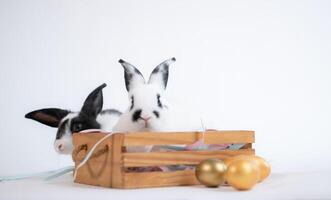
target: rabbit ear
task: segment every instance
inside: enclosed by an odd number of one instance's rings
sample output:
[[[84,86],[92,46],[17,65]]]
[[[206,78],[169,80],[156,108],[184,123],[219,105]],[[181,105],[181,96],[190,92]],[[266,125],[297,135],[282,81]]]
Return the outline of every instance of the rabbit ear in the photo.
[[[107,86],[104,82],[103,84],[98,87],[91,92],[86,99],[83,106],[81,110],[81,112],[89,116],[96,118],[98,114],[102,111],[103,103],[103,96],[102,89]]]
[[[168,80],[169,69],[169,65],[176,61],[176,60],[173,56],[173,58],[167,60],[158,65],[152,72],[149,78],[148,84],[155,84],[159,85],[162,89],[166,89],[167,84]]]
[[[127,91],[129,91],[134,87],[140,84],[144,84],[145,82],[145,80],[143,76],[139,70],[131,64],[121,59],[120,58],[119,62],[124,68],[124,75],[126,87]]]
[[[53,127],[58,127],[60,122],[64,117],[70,113],[70,111],[56,108],[45,108],[47,109],[42,109],[33,111],[25,115],[25,118],[31,119],[39,122],[45,125]]]

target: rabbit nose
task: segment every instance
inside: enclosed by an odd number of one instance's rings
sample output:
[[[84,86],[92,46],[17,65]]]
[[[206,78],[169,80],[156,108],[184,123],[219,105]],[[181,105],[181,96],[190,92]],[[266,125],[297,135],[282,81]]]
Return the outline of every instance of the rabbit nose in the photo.
[[[67,154],[71,153],[72,149],[73,149],[71,137],[70,139],[62,138],[57,140],[56,139],[54,146],[55,149],[58,153],[63,154]]]
[[[57,147],[58,151],[60,151],[60,152],[64,150],[64,145],[63,144],[59,144]]]
[[[150,117],[142,117],[140,118],[146,122],[152,118]]]

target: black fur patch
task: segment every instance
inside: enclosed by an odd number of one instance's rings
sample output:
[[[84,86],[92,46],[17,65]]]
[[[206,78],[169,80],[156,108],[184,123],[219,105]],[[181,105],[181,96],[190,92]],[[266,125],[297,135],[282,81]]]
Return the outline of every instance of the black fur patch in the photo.
[[[80,112],[82,113],[79,113],[78,117],[74,118],[71,120],[72,124],[77,123],[82,123],[83,125],[83,130],[90,129],[96,129],[100,128],[100,125],[93,116],[85,115],[87,114]]]
[[[139,118],[140,120],[142,110],[140,109],[139,109],[135,111],[132,116],[132,121],[134,122],[138,121]]]
[[[161,67],[164,67],[164,71],[162,71],[162,77],[164,89],[166,89],[168,80],[169,72],[169,66],[168,64],[164,64],[164,66],[159,66],[154,69],[151,74],[154,74],[159,73]]]
[[[56,138],[57,139],[63,138],[62,137],[65,133],[65,129],[69,121],[68,119],[64,121],[60,124],[60,125],[57,131]]]
[[[72,132],[76,132],[75,133],[79,132],[83,130],[83,123],[79,122],[75,122],[77,123],[72,123],[71,128]]]
[[[156,117],[159,118],[160,116],[159,112],[155,110],[153,112]]]
[[[130,83],[134,75],[140,75],[142,78],[143,76],[140,71],[131,64],[121,59],[120,58],[119,62],[124,68],[124,73],[125,85],[128,92],[130,89]],[[130,65],[133,68],[134,72],[131,72],[126,66],[126,65]]]
[[[107,86],[104,82],[103,84],[98,87],[91,92],[86,99],[81,110],[81,112],[82,112],[90,116],[92,116],[96,118],[98,114],[102,111],[103,103],[103,98],[102,89]]]
[[[133,109],[134,105],[134,96],[131,96],[131,102],[130,111]]]
[[[69,119],[66,120],[61,123],[59,127],[57,132],[56,139],[58,139],[62,138],[65,133],[66,126],[70,126],[69,127],[71,133],[75,133],[79,132],[83,130],[92,129],[100,129],[101,127],[101,125],[97,122],[95,117],[91,116],[88,115],[82,112],[80,112],[78,116],[74,118],[72,118],[69,122]],[[104,110],[99,114],[101,115],[106,114],[115,115],[119,115],[123,114],[119,111],[115,109],[106,109],[108,110]]]
[[[125,85],[128,92],[130,89],[130,87],[129,86],[132,79],[133,75],[132,73],[129,73],[125,71],[124,74],[125,81]]]
[[[157,94],[157,101],[158,107],[163,108],[162,102],[161,102],[160,98],[160,94]]]
[[[86,114],[81,112],[79,115],[71,120],[70,129],[72,133],[75,133],[83,130],[92,129],[98,129],[101,127],[100,125],[93,116],[86,115]]]
[[[42,109],[33,111],[25,115],[25,118],[32,119],[41,123],[48,126],[54,127],[58,127],[60,122],[64,117],[70,113],[70,111],[56,108],[45,108],[47,109]]]

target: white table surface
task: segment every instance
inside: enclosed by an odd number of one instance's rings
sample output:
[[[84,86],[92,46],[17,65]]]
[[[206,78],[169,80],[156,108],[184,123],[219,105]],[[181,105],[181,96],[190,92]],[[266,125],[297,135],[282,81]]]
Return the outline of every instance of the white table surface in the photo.
[[[259,184],[251,190],[242,192],[237,191],[230,187],[210,188],[206,188],[202,186],[193,186],[171,187],[157,188],[139,189],[123,190],[97,187],[72,183],[72,176],[68,174],[51,181],[45,182],[39,179],[33,179],[0,183],[0,200],[17,199],[49,200],[54,199],[58,200],[73,199],[86,199],[93,200],[112,199],[116,200],[123,199],[163,199],[184,200],[195,199],[199,200],[218,199],[218,200],[225,199],[246,199],[244,200],[253,199],[331,199],[331,172],[308,172],[306,173],[274,173],[265,181]]]

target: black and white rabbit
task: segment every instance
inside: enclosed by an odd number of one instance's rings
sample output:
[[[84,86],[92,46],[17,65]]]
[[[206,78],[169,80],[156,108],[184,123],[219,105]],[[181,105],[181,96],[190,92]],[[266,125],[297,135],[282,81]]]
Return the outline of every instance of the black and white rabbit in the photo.
[[[168,82],[169,68],[170,64],[176,61],[175,57],[170,59],[166,60],[157,66],[152,72],[147,83],[139,70],[131,64],[121,59],[119,62],[124,68],[124,74],[126,89],[127,89],[130,102],[128,109],[122,114],[113,129],[114,132],[128,132],[151,131],[157,131],[161,132],[168,131],[190,131],[201,130],[201,122],[199,117],[180,107],[170,106],[165,97],[165,90]]]
[[[25,115],[26,118],[32,119],[41,123],[48,126],[57,128],[56,139],[54,143],[54,147],[57,152],[61,154],[69,154],[73,151],[72,137],[73,132],[79,132],[83,130],[92,129],[101,129],[105,131],[112,131],[113,126],[116,124],[121,114],[121,112],[117,110],[113,109],[102,110],[103,104],[103,98],[102,89],[107,85],[104,83],[92,91],[88,96],[79,112],[74,112],[67,110],[56,108],[49,108],[37,110],[31,112]]]

